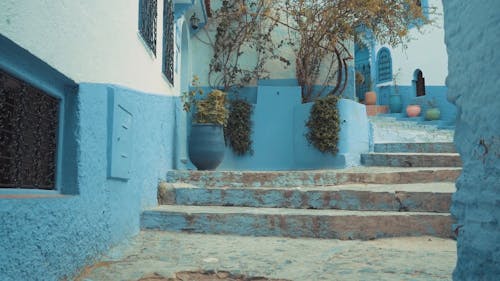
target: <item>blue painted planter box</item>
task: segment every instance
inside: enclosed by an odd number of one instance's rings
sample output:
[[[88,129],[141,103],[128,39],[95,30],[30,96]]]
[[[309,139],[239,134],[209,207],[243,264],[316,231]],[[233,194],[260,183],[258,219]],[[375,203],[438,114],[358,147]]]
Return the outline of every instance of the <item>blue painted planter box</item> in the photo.
[[[289,87],[259,86],[253,118],[253,131],[252,135],[254,155],[236,156],[228,147],[225,158],[218,170],[300,170],[330,168],[341,168],[360,165],[360,154],[369,151],[369,124],[364,106],[351,100],[342,99],[338,105],[342,122],[339,143],[339,153],[335,156],[322,153],[309,144],[304,136],[307,131],[306,123],[313,103],[301,104],[301,87]]]

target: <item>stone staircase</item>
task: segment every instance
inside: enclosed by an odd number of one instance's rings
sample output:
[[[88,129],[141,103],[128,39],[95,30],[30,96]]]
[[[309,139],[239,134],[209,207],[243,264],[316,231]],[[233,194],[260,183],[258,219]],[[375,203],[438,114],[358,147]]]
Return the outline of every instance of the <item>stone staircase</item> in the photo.
[[[161,184],[159,190],[159,206],[145,211],[142,216],[141,223],[143,229],[216,234],[229,234],[253,236],[275,236],[343,239],[371,239],[388,237],[429,235],[446,238],[453,237],[452,228],[453,221],[449,213],[452,193],[456,190],[454,183],[461,171],[460,159],[451,142],[446,142],[452,134],[435,132],[433,128],[420,127],[416,130],[431,130],[433,134],[441,136],[441,142],[422,142],[422,138],[415,137],[409,142],[396,137],[389,143],[375,137],[373,152],[361,155],[364,166],[346,169],[313,171],[170,171],[167,175],[167,182]],[[415,124],[393,124],[383,120],[373,127],[380,128],[415,126]]]

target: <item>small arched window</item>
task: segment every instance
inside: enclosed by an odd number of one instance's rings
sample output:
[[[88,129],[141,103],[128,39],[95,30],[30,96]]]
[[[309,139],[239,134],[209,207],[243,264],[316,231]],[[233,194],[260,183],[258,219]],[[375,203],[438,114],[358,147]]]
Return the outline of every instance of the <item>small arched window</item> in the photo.
[[[423,96],[426,94],[425,87],[425,79],[423,75],[423,72],[419,69],[417,69],[414,73],[414,79],[416,87],[416,97]]]
[[[384,48],[380,49],[377,55],[377,79],[378,83],[392,81],[392,61],[391,54],[389,49],[384,47]]]

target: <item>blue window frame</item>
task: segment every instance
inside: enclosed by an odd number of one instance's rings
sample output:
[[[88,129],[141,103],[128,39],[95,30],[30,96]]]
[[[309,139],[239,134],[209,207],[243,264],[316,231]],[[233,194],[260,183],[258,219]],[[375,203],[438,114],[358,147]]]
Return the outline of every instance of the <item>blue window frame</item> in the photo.
[[[43,175],[52,177],[44,186],[43,181],[28,179],[17,180],[5,183],[0,188],[0,194],[7,190],[7,193],[20,191],[15,189],[2,189],[8,187],[38,190],[50,189],[46,192],[52,192],[68,194],[77,194],[76,173],[77,142],[73,132],[76,126],[77,118],[75,110],[78,87],[76,83],[6,37],[0,34],[0,70],[3,74],[4,79],[8,79],[12,83],[19,83],[18,88],[27,88],[35,98],[46,101],[33,106],[31,97],[24,97],[20,99],[28,103],[22,110],[28,115],[39,114],[41,118],[50,118],[45,113],[58,120],[51,120],[55,124],[54,132],[48,129],[48,135],[42,137],[48,142],[35,144],[39,147],[50,145],[50,142],[55,142],[55,151],[47,154],[40,150],[26,149],[20,147],[33,144],[39,140],[26,140],[23,135],[16,141],[5,139],[10,137],[14,138],[20,134],[11,134],[7,132],[4,136],[4,145],[9,146],[13,145],[17,147],[16,152],[27,153],[20,158],[26,159],[30,157],[36,158],[38,163],[45,157],[55,157],[47,160],[53,162],[55,166],[51,174]],[[37,121],[35,125],[30,124],[28,120],[20,123],[25,131],[36,138],[34,131],[38,134],[46,133],[42,127],[48,126],[41,121]],[[13,100],[20,98],[15,94],[23,93],[27,90],[3,92],[4,100]],[[10,172],[24,177],[27,172],[30,177],[29,171],[11,171]],[[13,169],[24,169],[26,166],[16,164]],[[3,124],[13,124],[18,121],[10,119]],[[36,173],[42,173],[46,170],[41,169]],[[12,116],[3,115],[7,120]],[[4,175],[4,179],[11,177]],[[12,107],[8,111],[13,112]],[[32,175],[36,177],[41,175]]]
[[[392,69],[392,59],[390,51],[388,48],[384,47],[378,51],[377,58],[377,82],[380,83],[391,81],[392,81],[393,74]]]

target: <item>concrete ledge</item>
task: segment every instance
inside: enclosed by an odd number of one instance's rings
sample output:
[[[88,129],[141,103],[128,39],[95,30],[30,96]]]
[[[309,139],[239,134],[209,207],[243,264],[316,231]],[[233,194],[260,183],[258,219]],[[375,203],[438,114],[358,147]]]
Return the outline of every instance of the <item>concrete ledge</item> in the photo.
[[[375,167],[359,167],[350,169],[328,170],[300,171],[274,171],[270,172],[258,171],[185,171],[177,170],[168,172],[166,177],[168,182],[175,182],[192,184],[201,187],[287,187],[300,186],[304,187],[311,186],[325,186],[360,183],[369,184],[395,184],[418,183],[441,182],[453,182],[457,179],[461,172],[461,168],[401,168],[397,167],[393,168]]]
[[[387,186],[383,185],[351,185],[324,187],[302,188],[203,188],[183,185],[174,187],[175,198],[174,202],[164,204],[171,204],[205,206],[227,206],[279,208],[326,209],[382,211],[438,212],[445,213],[449,212],[452,194],[455,190],[454,183],[426,184],[424,187],[420,184]]]
[[[369,153],[367,154],[361,154],[361,160],[362,164],[368,166],[378,166],[401,167],[460,167],[462,165],[459,154],[455,153]]]
[[[375,143],[374,148],[374,152],[392,152],[397,153],[395,152],[414,153],[456,153],[455,147],[454,143],[450,142],[435,142],[431,143]]]
[[[166,230],[170,231],[217,234],[230,234],[250,236],[268,236],[301,237],[336,239],[360,239],[364,240],[389,237],[432,235],[445,238],[452,237],[451,226],[453,221],[450,215],[430,213],[380,212],[368,212],[325,210],[279,209],[227,207],[162,206],[144,212],[141,218],[142,229]]]

